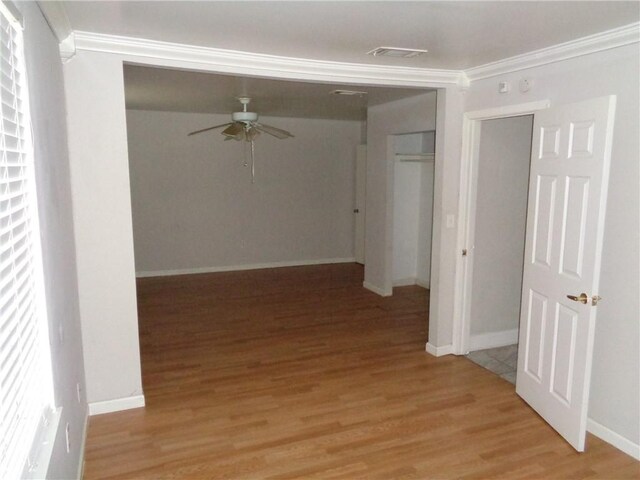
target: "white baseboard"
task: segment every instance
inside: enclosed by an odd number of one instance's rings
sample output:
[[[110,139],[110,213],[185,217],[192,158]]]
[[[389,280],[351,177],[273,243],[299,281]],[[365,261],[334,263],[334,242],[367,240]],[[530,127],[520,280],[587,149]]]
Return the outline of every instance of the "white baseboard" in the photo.
[[[482,334],[471,335],[469,339],[469,351],[473,351],[516,344],[518,343],[518,329],[514,329],[510,330],[507,330]]]
[[[446,355],[453,354],[453,345],[451,344],[438,347],[428,342],[426,345],[426,352],[432,355],[437,357]]]
[[[84,424],[80,448],[79,451],[79,461],[78,468],[76,476],[77,480],[81,480],[84,476],[85,454],[85,448],[88,429],[88,415],[86,415]]]
[[[286,267],[329,264],[346,263],[355,263],[355,258],[350,257],[346,258],[336,258],[318,259],[289,261],[239,265],[223,266],[201,267],[197,268],[147,271],[140,271],[136,272],[136,277],[138,278],[180,275],[223,272]]]
[[[622,451],[637,460],[640,460],[640,445],[636,444],[624,437],[595,421],[589,418],[587,421],[587,431]]]
[[[137,395],[135,396],[127,397],[110,400],[89,403],[89,415],[96,415],[131,409],[143,407],[145,406],[145,400],[144,395]]]
[[[393,281],[393,287],[397,287],[416,285],[428,289],[430,288],[430,283],[428,280],[424,280],[416,277],[409,277],[407,278],[399,279]]]
[[[364,288],[384,297],[391,296],[393,292],[387,291],[385,290],[365,281],[364,283],[363,281],[363,286]]]
[[[393,281],[392,283],[394,287],[398,287],[416,285],[418,280],[414,277],[407,277],[409,278],[398,279]]]

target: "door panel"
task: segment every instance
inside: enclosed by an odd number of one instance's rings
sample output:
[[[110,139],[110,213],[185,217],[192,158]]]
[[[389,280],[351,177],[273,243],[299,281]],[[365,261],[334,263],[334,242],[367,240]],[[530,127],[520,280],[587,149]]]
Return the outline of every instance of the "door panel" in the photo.
[[[575,448],[580,451],[584,449],[593,339],[597,309],[591,300],[598,290],[601,252],[615,102],[612,96],[551,108],[535,114],[534,125],[521,312],[520,343],[524,348],[519,358],[516,391]],[[576,301],[584,291],[586,295],[584,302]]]
[[[589,195],[589,178],[580,177],[566,178],[566,193],[563,217],[563,227],[560,255],[561,253],[560,263],[561,269],[559,273],[579,279],[582,277],[582,271],[584,256],[584,248],[586,228],[588,197]]]
[[[539,176],[537,180],[535,218],[534,226],[535,230],[533,236],[534,245],[533,250],[533,262],[542,267],[550,267],[552,246],[552,240],[554,213],[556,190],[556,178],[551,176]]]
[[[542,368],[544,329],[547,322],[547,298],[536,292],[530,291],[528,315],[526,323],[528,328],[524,353],[525,364],[524,371],[536,381],[540,383],[542,375]]]

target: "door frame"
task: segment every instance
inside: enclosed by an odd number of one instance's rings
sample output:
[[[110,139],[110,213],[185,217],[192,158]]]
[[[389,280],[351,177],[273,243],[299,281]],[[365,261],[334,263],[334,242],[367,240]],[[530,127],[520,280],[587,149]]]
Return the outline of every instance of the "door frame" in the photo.
[[[367,144],[359,144],[356,149],[355,185],[354,220],[355,226],[354,239],[354,255],[356,263],[363,265],[365,264],[366,236],[366,187],[367,153]],[[362,198],[358,198],[360,193]]]
[[[535,112],[549,108],[552,104],[549,99],[538,101],[467,112],[463,115],[459,197],[458,201],[459,209],[459,226],[456,245],[456,267],[454,297],[453,328],[453,354],[464,355],[469,352],[470,334],[470,309],[472,285],[473,263],[473,256],[463,255],[463,250],[473,249],[472,243],[475,227],[475,215],[474,200],[476,196],[478,173],[479,151],[481,131],[480,127],[482,121],[528,115],[535,115]]]

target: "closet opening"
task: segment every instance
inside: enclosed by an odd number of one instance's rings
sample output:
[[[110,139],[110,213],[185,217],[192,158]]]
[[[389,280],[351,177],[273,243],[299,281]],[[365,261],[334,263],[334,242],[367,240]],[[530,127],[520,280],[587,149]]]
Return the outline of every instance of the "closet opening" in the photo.
[[[393,165],[394,175],[393,212],[393,249],[392,282],[394,287],[414,285],[430,289],[431,256],[433,213],[434,163],[435,130],[394,135],[393,139],[394,151]]]

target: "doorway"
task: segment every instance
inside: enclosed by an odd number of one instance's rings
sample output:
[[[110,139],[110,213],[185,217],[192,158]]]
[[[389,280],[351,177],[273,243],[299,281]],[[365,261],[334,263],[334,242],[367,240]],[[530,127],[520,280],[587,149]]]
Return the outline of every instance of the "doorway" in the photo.
[[[516,378],[519,328],[529,178],[533,121],[533,115],[484,120],[480,122],[481,131],[473,205],[475,221],[472,233],[473,258],[469,312],[469,359],[515,385]]]

